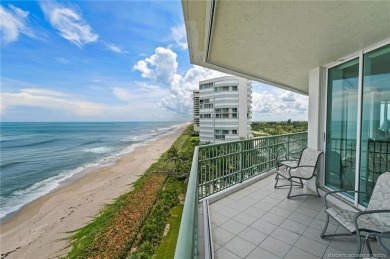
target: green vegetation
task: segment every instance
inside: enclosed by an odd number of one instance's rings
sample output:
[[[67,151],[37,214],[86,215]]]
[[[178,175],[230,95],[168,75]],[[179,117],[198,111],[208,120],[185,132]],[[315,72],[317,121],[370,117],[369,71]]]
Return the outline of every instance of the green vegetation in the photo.
[[[167,221],[171,214],[170,213],[171,208],[179,204],[179,195],[184,188],[183,184],[177,180],[173,178],[168,178],[167,182],[163,190],[159,194],[159,199],[151,213],[145,223],[141,231],[140,236],[138,243],[139,247],[136,252],[131,255],[130,258],[149,258],[153,255],[155,251],[155,247],[159,245],[162,239],[167,225]],[[177,236],[173,238],[177,240]]]
[[[295,133],[307,131],[307,127],[308,127],[307,121],[293,121],[289,120],[285,122],[252,122],[251,127],[252,129],[252,133],[254,137],[268,136],[273,135],[278,135],[291,133]]]
[[[165,152],[133,185],[133,190],[121,196],[111,204],[107,205],[95,219],[90,223],[79,230],[71,237],[71,250],[67,257],[72,258],[151,258],[164,235],[168,219],[172,228],[167,234],[171,242],[166,245],[167,249],[176,243],[178,229],[176,215],[171,218],[171,208],[179,204],[179,194],[184,193],[185,185],[177,179],[187,179],[189,175],[194,148],[198,143],[198,139],[192,136],[193,126],[189,126],[175,142],[169,151]],[[180,158],[180,163],[170,158],[174,155]],[[181,176],[176,178],[170,177],[171,172],[181,173],[172,176]]]
[[[177,240],[177,239],[179,232],[181,220],[182,215],[184,206],[181,204],[178,205],[171,210],[171,216],[168,222],[169,226],[169,230],[167,234],[163,239],[160,245],[156,250],[156,252],[154,256],[154,258],[173,258],[174,256]]]
[[[137,234],[145,221],[153,206],[157,199],[158,191],[162,189],[166,176],[162,174],[151,174],[141,177],[139,182],[135,185],[132,191],[122,196],[116,201],[112,205],[108,205],[96,219],[86,226],[80,229],[72,238],[72,249],[67,257],[71,258],[125,258],[128,252],[133,245],[137,238]]]

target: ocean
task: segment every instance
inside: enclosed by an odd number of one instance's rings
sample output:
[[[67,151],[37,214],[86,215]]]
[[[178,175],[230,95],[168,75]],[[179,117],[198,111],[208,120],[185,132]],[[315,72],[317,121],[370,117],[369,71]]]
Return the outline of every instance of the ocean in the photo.
[[[42,196],[93,169],[114,163],[117,158],[132,151],[138,146],[145,145],[149,142],[169,133],[183,124],[178,122],[137,122],[63,123],[21,123],[1,122],[0,127],[1,132],[0,141],[0,206],[1,210],[0,219],[16,211],[26,204]]]

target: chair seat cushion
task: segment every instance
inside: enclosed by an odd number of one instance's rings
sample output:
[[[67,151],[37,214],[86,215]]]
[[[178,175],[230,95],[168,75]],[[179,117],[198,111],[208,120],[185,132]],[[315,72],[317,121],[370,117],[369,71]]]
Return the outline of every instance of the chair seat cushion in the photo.
[[[296,168],[292,168],[290,171],[291,177],[293,177],[305,179],[310,179],[313,175],[314,171],[314,167],[300,167]],[[285,178],[290,180],[289,169],[288,167],[280,167],[277,171],[277,173],[283,176]]]
[[[330,207],[324,211],[331,216],[338,222],[351,232],[354,233],[356,230],[353,221],[353,219],[357,212],[341,209],[337,207]],[[381,232],[390,231],[390,226],[383,222],[378,221],[377,219],[372,216],[374,214],[369,214],[367,215],[363,215],[358,218],[358,225],[360,230],[368,230],[372,231]]]

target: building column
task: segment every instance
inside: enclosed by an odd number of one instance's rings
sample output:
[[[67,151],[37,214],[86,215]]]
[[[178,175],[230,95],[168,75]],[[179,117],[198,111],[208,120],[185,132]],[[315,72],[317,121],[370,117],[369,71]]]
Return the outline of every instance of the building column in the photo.
[[[325,113],[325,102],[321,98],[326,96],[321,92],[326,87],[322,87],[323,81],[323,73],[324,69],[321,67],[319,67],[314,69],[309,72],[309,94],[308,117],[308,147],[315,150],[320,150],[324,151],[324,141],[323,134],[325,133],[323,120]],[[319,182],[321,185],[323,176],[324,168],[324,155],[322,155],[319,164]],[[314,191],[315,189],[315,180],[314,178],[307,183],[308,188]]]
[[[322,69],[319,67],[310,71],[309,76],[309,94],[308,117],[308,147],[316,150],[320,150],[321,144],[320,146],[320,141],[322,141],[321,134],[319,134],[323,131],[320,127],[322,123],[320,122],[321,114],[321,105],[320,92],[321,86],[320,88],[322,78],[321,73]]]

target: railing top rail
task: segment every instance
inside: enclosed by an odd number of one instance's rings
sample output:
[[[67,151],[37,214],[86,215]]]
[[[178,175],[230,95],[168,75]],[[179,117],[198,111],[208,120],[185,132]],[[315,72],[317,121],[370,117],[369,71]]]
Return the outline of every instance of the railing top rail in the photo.
[[[304,132],[300,132],[292,133],[277,135],[265,136],[248,139],[233,141],[226,142],[224,143],[216,143],[199,146],[200,149],[219,146],[230,145],[239,143],[248,142],[255,140],[262,139],[266,139],[280,137],[296,135],[305,134],[308,132],[306,131]]]
[[[196,216],[198,212],[197,210],[198,202],[198,172],[197,174],[198,166],[198,152],[199,148],[195,147],[192,164],[188,185],[186,195],[184,206],[176,248],[174,259],[190,258],[194,258],[194,249],[196,249],[194,242],[195,231],[194,228],[197,223],[197,218]]]

